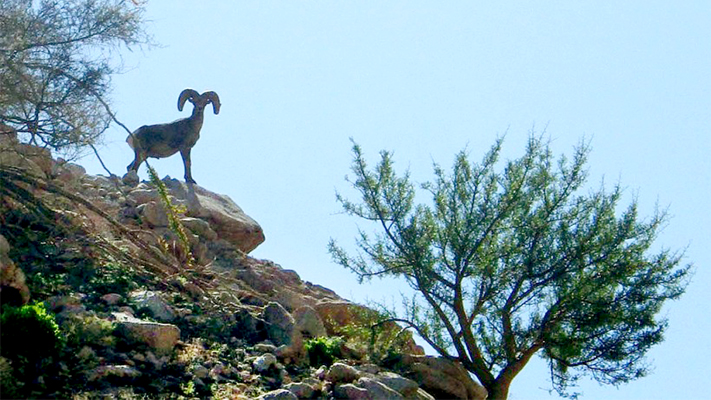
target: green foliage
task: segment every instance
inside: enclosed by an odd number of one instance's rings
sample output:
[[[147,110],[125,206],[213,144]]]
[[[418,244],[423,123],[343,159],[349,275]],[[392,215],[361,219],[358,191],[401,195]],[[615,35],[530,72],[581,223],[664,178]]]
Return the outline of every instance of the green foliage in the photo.
[[[353,314],[352,322],[344,325],[332,324],[332,328],[336,335],[342,337],[349,346],[366,354],[370,362],[378,364],[392,355],[408,352],[408,345],[412,339],[411,332],[398,326],[393,320],[393,316],[386,311],[381,312],[368,308],[353,308],[349,311]]]
[[[80,349],[84,346],[101,347],[113,347],[116,343],[116,338],[113,334],[115,329],[115,323],[94,316],[70,315],[65,318],[61,326],[61,330],[66,338],[67,346],[76,349]]]
[[[113,52],[121,47],[130,48],[150,41],[142,28],[142,7],[135,2],[123,0],[47,0],[36,2],[21,0],[5,0],[0,3],[0,122],[14,127],[28,142],[61,151],[67,156],[72,156],[84,146],[95,142],[108,126],[111,117],[102,98],[109,92],[110,78],[115,71],[111,61]]]
[[[341,351],[341,347],[344,341],[342,337],[320,337],[307,340],[304,344],[309,360],[310,365],[316,367],[323,365],[330,366],[334,361],[342,356]]]
[[[63,346],[64,342],[54,316],[46,310],[43,303],[14,307],[7,306],[3,307],[0,322],[2,329],[0,333],[0,355],[12,360],[35,362],[47,357],[56,356]]]
[[[49,365],[52,360],[56,361],[64,345],[64,341],[53,315],[47,312],[42,303],[19,307],[3,306],[0,318],[0,353],[2,362],[0,374],[1,390],[5,396],[12,396],[20,398],[28,396],[28,390],[42,388],[33,383],[37,375],[43,372],[50,372],[44,368]]]
[[[549,147],[541,138],[531,137],[523,156],[498,167],[502,141],[497,141],[480,163],[472,163],[464,151],[457,155],[450,175],[438,165],[434,166],[435,179],[420,186],[432,199],[430,204],[415,204],[416,187],[407,174],[397,176],[391,153],[382,151],[380,164],[370,170],[358,145],[353,145],[355,180],[349,181],[361,196],[358,203],[336,196],[346,212],[377,225],[380,232],[373,237],[361,229],[355,243],[359,251],[353,256],[331,240],[328,248],[335,261],[357,274],[360,280],[389,275],[403,278],[414,290],[414,297],[405,299],[405,310],[395,320],[413,329],[443,356],[456,359],[477,376],[493,398],[506,398],[509,384],[535,353],[545,357],[550,362],[554,386],[560,393],[583,372],[602,383],[619,384],[645,375],[644,353],[662,341],[666,320],[657,316],[665,301],[679,297],[685,291],[690,266],[680,266],[682,254],[668,250],[649,252],[667,218],[664,212],[657,211],[647,220],[639,220],[636,199],[626,209],[619,206],[623,191],[618,187],[582,193],[587,177],[585,165],[590,148],[586,143],[576,147],[573,157],[555,160]]]

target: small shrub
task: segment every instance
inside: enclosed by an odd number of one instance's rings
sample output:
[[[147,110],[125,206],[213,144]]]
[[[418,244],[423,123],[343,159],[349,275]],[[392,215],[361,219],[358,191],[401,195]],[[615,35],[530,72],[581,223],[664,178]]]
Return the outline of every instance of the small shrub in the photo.
[[[412,342],[412,333],[403,329],[393,322],[389,322],[389,316],[385,313],[370,309],[355,309],[353,313],[353,322],[345,325],[340,325],[330,322],[336,334],[344,338],[348,345],[366,354],[370,362],[377,364],[395,354],[401,354],[408,351],[408,343]]]
[[[44,358],[58,355],[64,343],[58,326],[53,315],[46,310],[43,302],[32,305],[27,305],[20,307],[3,307],[0,319],[0,352],[2,356],[12,360],[25,360],[29,362],[37,362]]]
[[[57,359],[64,344],[57,324],[53,315],[47,312],[42,303],[18,307],[4,306],[0,318],[0,352],[3,362],[0,380],[1,390],[4,398],[14,397],[19,398],[26,397],[31,391],[45,390],[44,384],[35,384],[37,376],[41,373],[51,377],[53,373],[50,361]]]
[[[95,316],[88,316],[74,315],[66,318],[62,323],[61,330],[66,334],[68,345],[73,348],[79,349],[84,346],[103,347],[113,347],[116,343],[116,338],[113,334],[115,327],[113,322],[99,318]]]
[[[341,347],[344,341],[341,337],[321,337],[305,341],[305,347],[309,360],[311,366],[317,367],[323,365],[330,366],[336,359],[341,357]]]

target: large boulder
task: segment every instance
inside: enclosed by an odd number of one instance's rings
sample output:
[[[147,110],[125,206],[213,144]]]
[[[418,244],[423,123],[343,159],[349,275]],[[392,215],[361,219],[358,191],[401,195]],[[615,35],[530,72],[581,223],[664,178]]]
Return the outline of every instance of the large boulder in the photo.
[[[374,399],[391,400],[395,400],[404,399],[404,396],[399,393],[386,385],[374,379],[363,377],[357,381],[357,386],[361,387],[367,390]]]
[[[142,290],[137,290],[129,294],[129,300],[134,303],[137,309],[141,309],[144,308],[150,311],[153,317],[160,321],[169,322],[175,319],[176,315],[175,311],[172,308],[158,293],[152,291]]]
[[[178,341],[180,337],[180,328],[170,324],[152,322],[138,319],[128,314],[114,311],[113,316],[116,321],[116,332],[121,336],[132,342],[144,344],[148,346],[158,354],[167,354],[171,352]]]
[[[189,185],[176,179],[163,179],[166,185],[177,199],[186,201],[187,209],[186,216],[204,219],[209,222],[212,229],[217,235],[217,237],[231,243],[245,253],[249,253],[265,240],[264,234],[259,224],[249,216],[229,197],[211,192],[197,185]]]
[[[357,369],[349,365],[339,362],[332,364],[326,373],[325,378],[327,381],[335,383],[350,383],[359,378],[360,374]]]
[[[440,357],[431,356],[411,355],[402,355],[401,363],[404,368],[404,375],[413,380],[419,383],[422,388],[437,398],[452,398],[476,400],[483,400],[487,398],[488,394],[485,388],[472,380],[469,374],[459,363]]]
[[[315,309],[309,306],[303,306],[294,311],[292,315],[295,321],[296,329],[306,338],[315,338],[327,336],[327,332],[323,322],[318,313]]]
[[[296,329],[294,318],[278,303],[274,302],[270,302],[265,308],[262,313],[262,317],[265,323],[267,336],[271,341],[277,345],[291,345],[301,341],[301,337]]]

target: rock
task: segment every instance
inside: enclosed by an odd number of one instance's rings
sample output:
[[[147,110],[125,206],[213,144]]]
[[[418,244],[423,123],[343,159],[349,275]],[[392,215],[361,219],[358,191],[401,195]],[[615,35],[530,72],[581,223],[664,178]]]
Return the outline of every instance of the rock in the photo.
[[[209,370],[205,367],[201,365],[198,365],[193,371],[193,375],[198,378],[203,379],[207,378],[209,375]]]
[[[328,369],[326,366],[322,365],[312,374],[312,376],[319,380],[324,380]]]
[[[313,398],[316,391],[311,385],[304,383],[301,382],[297,383],[289,383],[283,387],[288,390],[295,395],[298,399],[309,399]]]
[[[180,337],[180,329],[174,325],[141,320],[124,313],[114,312],[112,314],[116,320],[116,332],[129,340],[147,345],[159,354],[167,354],[171,352],[176,344]]]
[[[110,380],[119,381],[122,383],[128,383],[141,376],[141,372],[134,368],[127,365],[104,365],[93,369],[87,373],[87,381],[94,381],[107,379]]]
[[[258,399],[263,400],[298,400],[297,396],[293,394],[293,393],[286,389],[279,389],[266,393],[258,397]]]
[[[370,394],[367,389],[361,388],[356,386],[352,384],[340,384],[335,386],[334,391],[334,397],[339,399],[360,400],[372,400],[374,399]]]
[[[385,385],[373,379],[365,377],[363,377],[358,380],[357,385],[358,386],[366,389],[372,398],[382,400],[399,400],[404,398],[401,394]]]
[[[404,355],[401,363],[405,366],[406,376],[419,383],[420,386],[429,393],[437,398],[452,398],[484,400],[488,395],[486,389],[472,380],[468,372],[459,364],[449,360],[440,357],[412,355]]]
[[[198,218],[188,217],[184,217],[180,219],[180,220],[183,225],[189,230],[195,234],[209,241],[217,240],[217,233],[211,229],[210,225],[208,222]]]
[[[136,209],[144,222],[148,223],[150,227],[167,227],[169,223],[167,214],[165,208],[156,201],[151,201],[146,203],[138,205]]]
[[[259,343],[255,345],[254,344],[253,349],[254,351],[261,354],[268,353],[273,353],[277,350],[277,346],[267,343]]]
[[[415,395],[419,388],[419,385],[414,381],[403,377],[392,372],[385,371],[377,375],[374,379],[379,382],[396,391],[406,397],[411,397]]]
[[[150,291],[142,290],[140,291],[135,291],[129,294],[130,301],[134,303],[137,309],[145,308],[149,310],[154,318],[164,322],[169,322],[175,320],[176,314],[172,308],[157,293]]]
[[[135,205],[145,204],[149,202],[153,202],[160,201],[160,196],[158,192],[155,188],[151,188],[147,186],[141,185],[134,189],[129,192],[127,196],[127,201]]]
[[[66,296],[54,296],[49,298],[44,302],[49,310],[56,313],[62,311],[63,309],[81,306],[82,301],[86,296],[83,294],[77,293],[73,293]]]
[[[19,143],[17,139],[16,134],[8,131],[0,134],[0,166],[6,166],[19,168],[24,170],[31,174],[45,179],[51,171],[53,162],[50,151],[46,149],[30,145]]]
[[[170,190],[172,195],[181,200],[185,200],[187,204],[187,216],[200,218],[209,222],[212,229],[220,239],[226,240],[245,253],[249,253],[265,240],[264,234],[261,227],[227,196],[214,193],[195,185],[188,185],[175,179],[164,179],[165,184]]]
[[[162,370],[169,360],[169,356],[165,355],[159,358],[152,352],[148,350],[145,357],[146,361],[152,365],[154,371],[158,371]]]
[[[294,318],[278,303],[274,302],[270,302],[263,311],[262,315],[265,325],[268,338],[277,345],[290,345],[294,341],[296,332]]]
[[[129,171],[123,176],[122,181],[125,185],[133,187],[137,185],[138,184],[140,180],[136,171],[130,170],[132,171]]]
[[[115,305],[119,303],[122,299],[122,295],[115,293],[110,293],[105,295],[101,296],[101,300],[105,302],[106,304],[111,305]]]
[[[30,292],[26,283],[26,279],[22,270],[15,265],[13,261],[9,258],[8,254],[10,250],[10,246],[4,236],[0,235],[0,304],[16,305],[17,306],[27,304],[30,298]]]
[[[327,331],[319,315],[313,307],[307,306],[303,306],[294,311],[293,316],[297,330],[306,338],[315,338],[327,336]]]
[[[275,366],[277,362],[277,357],[270,353],[266,353],[256,358],[252,363],[252,366],[255,371],[259,373],[263,373],[269,370],[273,366]]]
[[[64,182],[69,182],[77,180],[86,175],[86,170],[82,166],[64,161],[63,159],[59,158],[54,164],[51,171],[51,175]]]
[[[343,363],[335,362],[329,369],[325,376],[325,380],[335,383],[349,383],[354,381],[359,378],[360,374],[357,369],[349,365]]]
[[[261,319],[253,314],[247,307],[241,307],[234,313],[234,323],[232,329],[233,335],[246,340],[251,343],[258,342],[267,338],[264,328],[265,322]]]

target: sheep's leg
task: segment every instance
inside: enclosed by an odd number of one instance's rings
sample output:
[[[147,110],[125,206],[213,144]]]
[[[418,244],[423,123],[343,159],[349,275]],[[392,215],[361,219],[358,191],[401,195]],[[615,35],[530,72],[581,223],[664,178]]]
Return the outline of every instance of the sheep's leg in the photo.
[[[145,161],[146,157],[138,152],[135,152],[135,157],[132,163],[127,166],[127,172],[132,170],[137,172],[141,164]]]
[[[195,184],[196,183],[192,177],[191,174],[191,167],[190,152],[191,150],[192,149],[188,148],[184,150],[181,150],[181,155],[183,160],[185,172],[185,176],[184,177],[186,182]]]

